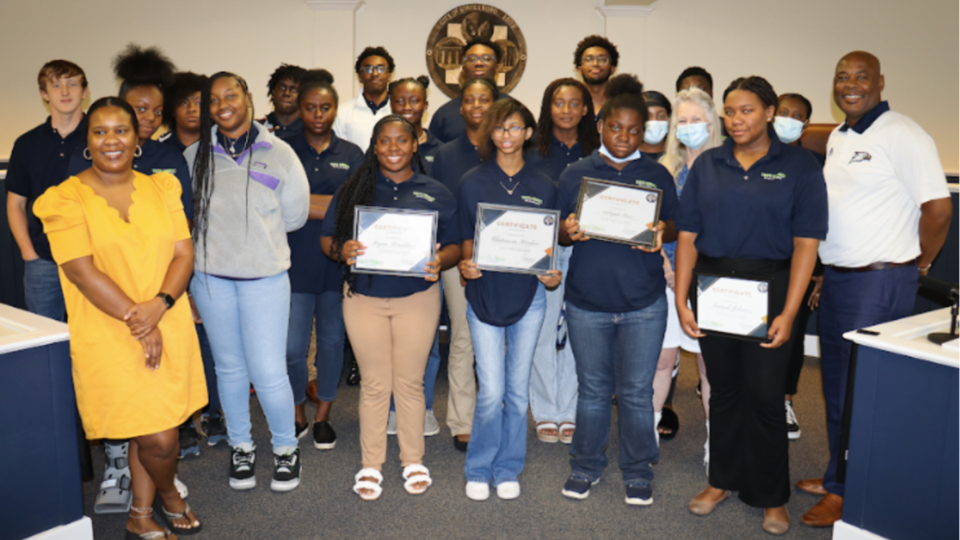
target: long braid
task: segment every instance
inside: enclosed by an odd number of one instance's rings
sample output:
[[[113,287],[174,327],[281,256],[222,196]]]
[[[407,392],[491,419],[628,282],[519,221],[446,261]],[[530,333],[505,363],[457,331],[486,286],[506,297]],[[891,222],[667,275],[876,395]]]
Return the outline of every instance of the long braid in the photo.
[[[386,124],[393,122],[401,123],[406,130],[416,139],[416,129],[409,121],[398,115],[390,115],[378,121],[374,128],[371,140],[362,163],[341,187],[338,193],[338,202],[334,213],[335,227],[331,247],[331,253],[340,253],[346,242],[353,239],[355,222],[354,223],[355,206],[369,206],[373,204],[376,187],[376,181],[380,166],[376,151],[376,141]],[[356,276],[342,259],[339,263],[349,294],[356,292]],[[413,162],[417,164],[421,172],[425,172],[423,161],[418,149],[413,156]]]

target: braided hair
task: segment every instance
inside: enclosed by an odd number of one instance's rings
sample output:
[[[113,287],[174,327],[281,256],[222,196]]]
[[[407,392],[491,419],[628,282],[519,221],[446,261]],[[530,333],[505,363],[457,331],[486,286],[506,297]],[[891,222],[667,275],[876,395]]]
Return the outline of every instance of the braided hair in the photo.
[[[779,105],[779,99],[771,84],[765,78],[758,76],[751,76],[749,77],[741,77],[731,82],[724,92],[723,97],[724,101],[731,92],[737,90],[743,90],[748,91],[756,95],[765,108],[773,107],[775,111]]]
[[[546,89],[543,96],[539,118],[536,130],[536,141],[537,149],[541,156],[546,157],[550,156],[551,139],[554,126],[552,116],[552,102],[558,90],[563,87],[573,87],[580,91],[583,101],[587,108],[587,114],[581,118],[577,129],[578,133],[577,140],[581,144],[582,156],[587,156],[600,146],[599,134],[596,128],[595,113],[592,97],[585,85],[581,82],[572,78],[561,78],[552,82]]]
[[[355,207],[373,205],[377,176],[380,166],[376,151],[376,141],[388,123],[398,123],[416,142],[417,136],[416,128],[407,120],[401,116],[391,114],[378,121],[373,130],[370,143],[362,163],[340,188],[337,195],[338,201],[334,214],[335,226],[331,247],[331,253],[339,253],[347,241],[353,239]],[[351,268],[341,259],[340,264],[344,282],[348,284],[348,295],[356,291],[356,274],[352,273]],[[414,153],[411,165],[418,167],[421,173],[425,175],[425,168],[418,148]]]
[[[218,79],[226,77],[235,79],[240,86],[245,95],[249,97],[248,85],[242,77],[230,72],[217,72],[209,78],[201,91],[200,137],[192,171],[192,180],[194,211],[193,230],[194,242],[200,242],[204,249],[204,260],[207,256],[207,235],[209,222],[210,200],[215,187],[215,170],[213,126],[213,120],[210,110],[212,86]],[[247,164],[247,184],[245,190],[249,193],[250,167],[253,160],[251,155]],[[249,129],[256,129],[252,125]]]

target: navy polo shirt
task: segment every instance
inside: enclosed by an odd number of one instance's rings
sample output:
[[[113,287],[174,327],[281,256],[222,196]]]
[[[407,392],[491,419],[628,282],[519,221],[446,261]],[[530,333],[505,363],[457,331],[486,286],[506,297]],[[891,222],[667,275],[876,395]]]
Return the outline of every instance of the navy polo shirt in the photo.
[[[440,182],[450,190],[456,200],[460,199],[459,187],[461,179],[466,172],[480,164],[480,160],[477,148],[470,141],[465,132],[461,136],[448,143],[444,144],[435,150],[432,168],[430,176]]]
[[[71,157],[75,151],[81,153],[86,146],[87,123],[85,115],[76,128],[64,138],[53,128],[50,117],[42,124],[18,137],[11,152],[5,182],[6,190],[26,198],[26,208],[29,237],[37,254],[45,260],[52,260],[52,254],[41,222],[33,213],[33,202],[50,187],[57,185],[69,177],[68,168]]]
[[[666,284],[663,272],[663,260],[660,253],[647,253],[622,244],[594,239],[575,243],[566,281],[566,300],[581,309],[598,312],[623,313],[645,309],[665,293]],[[672,176],[662,165],[644,157],[630,162],[621,172],[606,163],[597,150],[588,157],[570,165],[561,175],[558,187],[559,206],[562,219],[575,213],[582,179],[586,177],[656,188],[662,190],[660,220],[673,221],[677,214],[678,200]]]
[[[555,182],[558,181],[561,174],[569,164],[579,161],[583,156],[582,146],[578,140],[572,147],[568,147],[558,139],[551,133],[550,155],[546,156],[541,155],[537,148],[535,141],[533,148],[525,154],[525,159],[532,165],[544,173]]]
[[[827,194],[822,170],[807,150],[781,143],[773,130],[767,130],[772,142],[767,154],[745,171],[733,155],[734,141],[728,138],[721,146],[706,151],[695,161],[685,184],[677,230],[697,233],[695,244],[698,252],[708,256],[764,260],[782,260],[792,257],[794,237],[824,239],[827,231]]]
[[[301,229],[288,233],[288,242],[291,253],[291,265],[288,271],[292,292],[318,294],[330,291],[339,291],[342,286],[342,277],[338,265],[323,254],[320,245],[321,227],[324,220],[309,219]],[[354,144],[332,134],[329,146],[320,154],[306,141],[305,137],[302,133],[285,140],[297,154],[307,174],[311,195],[334,195],[339,188],[360,165],[364,158],[363,152]]]
[[[465,134],[466,130],[466,124],[460,112],[462,101],[462,96],[458,95],[450,100],[438,109],[431,119],[429,126],[429,131],[433,133],[442,143],[447,143]],[[507,98],[512,97],[502,91],[497,99]]]
[[[278,120],[275,112],[272,112],[266,116],[266,120],[269,124],[275,135],[280,138],[287,138],[302,133],[304,129],[302,120],[299,116],[287,126],[283,126]]]
[[[461,243],[459,227],[457,220],[457,204],[451,193],[443,185],[427,176],[416,173],[408,180],[398,184],[387,178],[378,169],[374,197],[371,206],[438,211],[437,242],[443,247],[448,245]],[[398,298],[424,291],[434,284],[421,277],[357,274],[356,291],[362,295],[381,298]],[[336,224],[334,219],[323,220],[321,236],[330,237],[334,235]],[[333,216],[339,200],[339,193],[332,199],[328,215]]]
[[[162,144],[170,147],[177,151],[182,155],[185,150],[188,147],[180,141],[176,133],[176,129],[172,129],[156,140]]]
[[[427,140],[419,145],[418,150],[421,156],[427,175],[432,177],[432,169],[436,151],[443,143],[438,139],[428,130],[424,130],[427,136]]]
[[[193,219],[193,205],[191,175],[186,161],[181,152],[177,151],[173,145],[160,143],[153,140],[149,140],[141,145],[142,155],[138,158],[134,158],[133,169],[146,175],[151,175],[161,172],[167,172],[173,174],[180,181],[182,190],[181,199],[187,219]],[[74,176],[91,167],[91,161],[86,160],[82,154],[84,147],[78,149],[71,157],[69,165],[68,176]]]
[[[460,232],[464,240],[474,240],[478,203],[485,203],[548,209],[556,209],[556,189],[551,178],[528,163],[511,179],[493,159],[470,170],[462,177],[459,207]],[[466,297],[478,318],[484,323],[502,327],[514,324],[524,316],[533,300],[540,283],[536,276],[485,270],[481,278],[467,281]],[[509,194],[504,186],[514,189],[513,194]]]

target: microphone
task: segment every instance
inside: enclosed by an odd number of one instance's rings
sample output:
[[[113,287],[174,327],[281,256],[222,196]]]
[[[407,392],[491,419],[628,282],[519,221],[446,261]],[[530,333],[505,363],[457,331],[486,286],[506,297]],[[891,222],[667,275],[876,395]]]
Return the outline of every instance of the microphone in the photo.
[[[918,280],[920,286],[934,293],[944,297],[952,302],[956,302],[960,293],[960,286],[956,283],[952,284],[932,277],[920,275]]]

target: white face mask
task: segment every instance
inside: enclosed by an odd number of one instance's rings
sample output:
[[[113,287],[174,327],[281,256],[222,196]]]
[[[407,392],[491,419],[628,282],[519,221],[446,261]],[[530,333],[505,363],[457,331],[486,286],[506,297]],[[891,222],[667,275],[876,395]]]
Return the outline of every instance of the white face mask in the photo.
[[[655,145],[661,143],[665,137],[668,131],[669,121],[655,121],[647,121],[645,125],[644,140],[647,144]]]
[[[697,123],[681,125],[677,127],[677,136],[678,140],[691,150],[697,150],[708,140],[709,134],[706,121]]]
[[[601,146],[599,152],[615,163],[620,164],[639,159],[641,158],[641,154],[638,149],[630,155],[625,158],[616,158],[601,142]]]
[[[792,118],[783,116],[776,116],[774,119],[774,128],[780,140],[784,143],[789,144],[794,142],[801,137],[804,127],[804,123]]]

